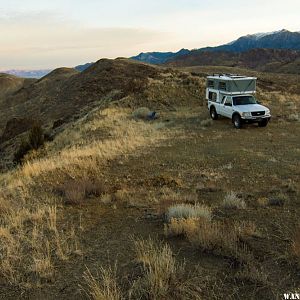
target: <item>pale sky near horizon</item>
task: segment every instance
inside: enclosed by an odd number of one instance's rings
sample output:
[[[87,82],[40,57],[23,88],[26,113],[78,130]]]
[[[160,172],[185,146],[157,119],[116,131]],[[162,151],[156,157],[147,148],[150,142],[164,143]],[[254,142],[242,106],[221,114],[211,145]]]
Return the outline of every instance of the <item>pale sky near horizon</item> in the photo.
[[[113,58],[121,56],[126,57],[132,56],[141,52],[156,51],[176,51],[182,48],[192,49],[223,44],[250,33],[276,31],[284,28],[293,31],[300,31],[300,0],[267,0],[263,1],[255,0],[248,1],[240,0],[215,1],[195,0],[154,0],[150,1],[126,0],[113,0],[109,1],[99,0],[53,0],[49,1],[41,0],[0,0],[0,24],[1,28],[0,43],[0,70],[15,69],[44,69],[62,66],[74,66],[79,64],[97,60],[103,57]]]

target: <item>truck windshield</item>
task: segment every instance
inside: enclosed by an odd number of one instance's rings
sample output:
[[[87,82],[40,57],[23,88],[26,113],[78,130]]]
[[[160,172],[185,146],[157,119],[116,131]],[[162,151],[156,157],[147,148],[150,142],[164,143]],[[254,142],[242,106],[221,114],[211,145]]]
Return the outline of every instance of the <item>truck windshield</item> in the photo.
[[[257,104],[256,99],[252,96],[240,96],[236,97],[233,97],[233,104],[236,105],[242,105]]]

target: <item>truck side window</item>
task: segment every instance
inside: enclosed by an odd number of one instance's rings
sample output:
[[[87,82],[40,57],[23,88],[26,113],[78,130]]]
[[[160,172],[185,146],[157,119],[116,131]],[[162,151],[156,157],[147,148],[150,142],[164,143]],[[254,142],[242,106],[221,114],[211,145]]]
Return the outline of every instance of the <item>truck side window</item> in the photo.
[[[226,100],[225,105],[226,106],[232,106],[232,100],[229,96]]]
[[[223,105],[226,98],[226,96],[223,96],[221,104],[222,103]]]
[[[213,92],[209,92],[209,96],[208,97],[210,101],[216,102],[217,98],[217,93]]]

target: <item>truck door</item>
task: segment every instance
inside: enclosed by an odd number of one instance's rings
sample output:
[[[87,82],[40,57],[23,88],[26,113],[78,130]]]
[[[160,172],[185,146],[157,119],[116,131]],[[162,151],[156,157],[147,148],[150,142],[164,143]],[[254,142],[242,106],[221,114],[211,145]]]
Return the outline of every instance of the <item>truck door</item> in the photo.
[[[233,113],[232,101],[232,97],[228,96],[224,98],[220,108],[221,108],[221,114],[224,116],[231,118]]]

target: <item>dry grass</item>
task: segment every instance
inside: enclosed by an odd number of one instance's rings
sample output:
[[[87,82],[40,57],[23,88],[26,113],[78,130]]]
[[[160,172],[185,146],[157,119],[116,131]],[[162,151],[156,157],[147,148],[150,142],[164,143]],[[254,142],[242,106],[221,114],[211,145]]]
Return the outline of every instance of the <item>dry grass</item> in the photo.
[[[32,160],[28,159],[24,165],[13,171],[0,175],[0,187],[2,192],[0,196],[0,205],[1,223],[0,234],[4,237],[0,239],[0,272],[5,281],[15,286],[28,286],[39,284],[53,276],[56,262],[68,260],[72,253],[81,254],[81,251],[74,225],[64,225],[62,212],[56,204],[62,203],[60,195],[52,193],[61,187],[63,197],[67,202],[77,203],[90,196],[100,196],[106,194],[106,187],[97,179],[101,177],[101,168],[110,160],[122,155],[126,156],[138,148],[155,143],[167,137],[164,130],[157,129],[149,123],[132,120],[128,111],[120,109],[109,109],[102,111],[97,109],[76,122],[58,135],[54,141],[45,145],[42,155],[36,155]],[[97,132],[109,131],[109,135],[105,140],[101,134],[97,139]],[[35,278],[31,277],[32,271],[36,274]]]
[[[204,127],[209,127],[213,125],[213,120],[211,119],[205,119],[207,120],[202,120],[200,123],[201,126]]]
[[[252,256],[247,247],[240,241],[244,238],[251,236],[257,236],[258,234],[255,223],[249,222],[243,222],[239,223],[235,222],[230,224],[219,221],[211,221],[206,218],[190,218],[184,219],[171,219],[170,223],[165,225],[164,232],[167,237],[178,236],[185,236],[195,247],[199,248],[203,251],[207,251],[215,253],[219,255],[231,257],[243,263],[252,259]]]
[[[259,197],[257,200],[257,202],[258,206],[262,207],[266,207],[269,203],[269,199],[266,197]]]
[[[83,276],[86,286],[84,289],[86,293],[91,299],[96,300],[118,300],[123,299],[121,291],[117,284],[116,273],[116,268],[111,268],[105,269],[101,267],[100,272],[96,277],[91,273],[89,269],[86,270]]]
[[[142,272],[143,276],[135,281],[131,289],[130,294],[130,299],[153,299],[157,300],[162,299],[199,299],[199,294],[200,288],[192,283],[192,277],[186,272],[184,263],[181,264],[176,262],[174,255],[169,245],[157,243],[150,239],[146,240],[138,240],[135,242],[136,254],[138,262],[142,263]]]
[[[66,203],[67,204],[79,204],[83,202],[87,197],[92,196],[98,197],[105,193],[107,191],[106,190],[103,184],[99,180],[93,181],[90,179],[82,178],[84,179],[76,180],[71,180],[64,183],[61,189],[65,197]]]
[[[165,224],[164,228],[164,232],[166,236],[170,237],[175,236],[189,236],[194,232],[197,230],[200,221],[199,218],[194,218],[180,219],[172,218],[169,224]]]
[[[222,206],[222,207],[226,208],[235,209],[244,209],[246,208],[246,204],[244,200],[239,198],[236,193],[231,191],[232,192],[227,193],[223,201]]]
[[[296,231],[292,240],[292,253],[297,259],[299,264],[300,262],[300,229],[299,227]]]
[[[107,109],[103,111],[96,111],[87,117],[78,121],[72,129],[67,130],[57,137],[53,143],[47,145],[47,157],[26,163],[20,171],[28,178],[34,178],[42,174],[62,172],[67,174],[74,179],[87,172],[97,179],[99,172],[99,164],[103,163],[108,160],[111,160],[122,154],[132,153],[137,148],[146,145],[152,144],[166,137],[162,131],[157,129],[151,124],[140,121],[130,120],[129,115],[129,111],[125,111],[114,109]],[[111,138],[104,140],[91,140],[86,138],[101,128],[109,130]]]
[[[204,218],[208,220],[211,220],[212,216],[211,210],[208,206],[195,204],[196,205],[184,204],[180,204],[176,205],[170,206],[166,214],[169,221],[174,218],[176,219],[185,218],[185,219],[190,218]]]
[[[240,271],[236,274],[236,278],[240,281],[249,282],[253,284],[257,287],[266,287],[271,288],[272,285],[270,281],[269,276],[262,268],[262,267],[254,265],[255,264],[246,264],[241,271]]]
[[[32,211],[24,209],[6,214],[3,216],[0,229],[0,258],[1,256],[0,266],[1,274],[10,284],[24,287],[29,286],[53,279],[54,269],[53,259],[56,257],[65,261],[73,253],[79,254],[79,244],[74,229],[65,230],[64,232],[58,230],[57,225],[57,211],[56,207],[45,206]],[[36,282],[32,282],[28,281],[33,270],[36,275],[35,278]]]
[[[287,120],[292,122],[296,122],[300,121],[300,115],[297,113],[293,113],[289,115],[287,119]]]

